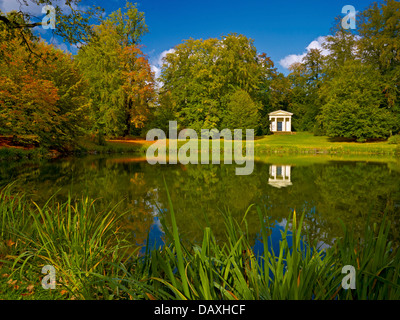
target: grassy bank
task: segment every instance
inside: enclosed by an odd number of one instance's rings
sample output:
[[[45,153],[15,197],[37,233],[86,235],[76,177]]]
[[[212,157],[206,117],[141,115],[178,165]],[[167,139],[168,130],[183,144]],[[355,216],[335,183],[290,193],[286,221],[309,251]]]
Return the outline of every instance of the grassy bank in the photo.
[[[262,138],[255,141],[255,154],[272,153],[307,153],[316,154],[320,153],[325,154],[365,154],[400,155],[400,145],[391,144],[387,141],[368,142],[362,143],[331,138],[324,136],[315,136],[311,133],[305,132],[299,132],[292,135],[275,135],[265,136]]]
[[[400,249],[390,241],[390,222],[385,220],[379,225],[369,225],[367,220],[363,239],[354,239],[351,230],[344,230],[345,237],[337,240],[333,247],[319,251],[316,244],[307,242],[307,235],[303,231],[301,214],[291,214],[280,244],[279,252],[273,252],[270,248],[268,219],[261,208],[257,208],[260,224],[260,237],[264,245],[264,254],[258,258],[250,245],[246,230],[246,212],[240,221],[235,220],[227,213],[223,213],[228,242],[222,242],[214,236],[211,228],[205,228],[202,243],[181,241],[177,224],[172,204],[167,213],[162,214],[162,222],[167,243],[161,248],[147,248],[147,254],[143,256],[127,241],[120,227],[128,212],[120,213],[117,206],[99,213],[95,202],[84,197],[77,201],[70,199],[65,203],[57,203],[50,199],[45,205],[39,207],[22,194],[14,194],[9,187],[0,192],[0,230],[1,234],[0,299],[233,299],[396,299],[400,299]],[[344,276],[341,272],[343,265],[353,265],[356,271],[356,290],[344,290],[340,284]],[[41,285],[43,265],[53,265],[56,271],[56,289],[44,290]]]
[[[121,140],[117,139],[115,140],[107,140],[104,145],[99,145],[87,140],[80,142],[79,147],[78,154],[97,154],[120,153],[136,153],[145,154],[146,149],[149,144],[146,140],[139,139]]]
[[[56,150],[52,150],[40,147],[24,148],[13,146],[0,146],[0,160],[28,160],[49,159],[73,155],[80,156],[84,155],[97,154],[138,153],[145,154],[146,147],[144,143],[140,142],[133,142],[128,143],[121,141],[114,141],[110,140],[105,142],[104,145],[99,145],[89,140],[83,140],[74,148],[69,151],[61,152]]]
[[[255,138],[254,147],[254,152],[256,156],[261,156],[275,154],[319,154],[342,155],[381,155],[400,156],[400,145],[391,144],[387,141],[371,142],[362,143],[336,140],[323,136],[316,136],[307,132],[300,132],[290,135],[272,135]],[[73,151],[67,152],[68,155],[104,154],[127,153],[133,153],[145,155],[147,149],[153,142],[138,138],[116,139],[105,141],[104,145],[100,145],[95,143],[89,139],[84,139],[80,141]],[[59,157],[65,155],[53,150],[48,150],[40,147],[26,149],[18,147],[0,147],[0,160],[37,159],[42,159]],[[220,139],[220,146],[221,154],[224,150],[224,141]],[[166,139],[167,152],[169,152],[170,140]],[[186,143],[178,140],[177,146],[179,148]],[[198,140],[198,148],[201,149],[201,140]],[[208,147],[211,151],[212,144],[211,139]],[[230,149],[234,146],[231,144]]]
[[[315,136],[311,133],[305,132],[299,132],[295,134],[281,135],[271,135],[259,137],[255,137],[254,146],[254,152],[256,156],[262,156],[268,154],[323,154],[346,155],[400,155],[400,145],[391,144],[387,141],[366,142],[362,143],[351,141],[344,141],[340,139],[334,139],[324,136]],[[146,150],[146,147],[154,142],[148,142],[141,140],[142,151]],[[166,149],[168,153],[172,141],[166,139]],[[224,140],[220,140],[220,151],[224,151],[225,144]],[[177,141],[177,147],[178,149],[187,142],[182,141]],[[201,150],[202,144],[201,140],[198,140],[198,149]],[[229,149],[233,149],[233,144],[231,140],[228,144]],[[212,144],[211,139],[207,147],[211,150]],[[130,144],[129,140],[125,143]],[[245,141],[242,145],[245,146]]]

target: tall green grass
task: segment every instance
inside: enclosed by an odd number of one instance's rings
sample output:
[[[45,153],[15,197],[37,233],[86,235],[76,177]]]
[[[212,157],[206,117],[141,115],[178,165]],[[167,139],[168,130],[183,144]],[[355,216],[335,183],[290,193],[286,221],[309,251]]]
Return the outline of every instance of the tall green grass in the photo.
[[[115,206],[104,211],[97,210],[95,202],[85,198],[75,202],[69,197],[65,203],[56,203],[51,199],[42,206],[28,200],[25,195],[12,195],[10,186],[0,192],[0,202],[2,251],[0,253],[2,261],[11,272],[10,277],[17,278],[21,281],[40,275],[41,268],[45,265],[50,265],[55,268],[57,277],[57,288],[68,292],[67,296],[79,299],[90,299],[104,296],[103,288],[95,285],[92,274],[95,272],[101,274],[114,273],[113,268],[109,268],[109,262],[119,262],[126,257],[129,246],[124,240],[118,236],[118,222],[124,213],[118,213]],[[38,286],[42,284],[38,281]]]
[[[265,252],[260,256],[256,256],[247,232],[247,210],[238,222],[228,212],[221,212],[224,218],[227,240],[223,242],[215,237],[210,227],[205,228],[201,244],[182,240],[177,223],[172,202],[168,193],[169,209],[160,213],[166,241],[162,248],[146,248],[146,255],[140,255],[138,251],[131,251],[132,246],[119,231],[124,213],[119,213],[116,207],[101,211],[97,209],[96,202],[85,198],[75,202],[70,198],[64,203],[57,203],[51,199],[40,207],[23,195],[13,193],[9,187],[0,192],[1,238],[1,273],[7,272],[10,279],[29,280],[35,279],[36,292],[43,292],[38,276],[43,265],[54,265],[57,277],[57,288],[54,299],[122,299],[237,300],[290,299],[297,300],[400,299],[400,252],[398,246],[390,240],[391,222],[384,216],[380,225],[366,223],[364,235],[361,239],[354,238],[353,233],[344,226],[344,237],[337,240],[332,247],[319,250],[316,243],[308,243],[307,234],[303,232],[303,214],[291,213],[279,244],[279,250],[275,253],[269,239],[270,227],[266,211],[258,207],[257,212],[260,223],[260,237]],[[342,289],[342,267],[346,265],[353,265],[356,271],[356,290]],[[61,288],[66,293],[61,296]]]

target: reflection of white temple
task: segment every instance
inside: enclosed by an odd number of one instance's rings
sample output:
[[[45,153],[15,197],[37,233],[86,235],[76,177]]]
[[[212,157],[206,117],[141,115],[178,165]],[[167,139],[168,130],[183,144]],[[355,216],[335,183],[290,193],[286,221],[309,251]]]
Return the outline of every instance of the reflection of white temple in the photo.
[[[291,178],[291,166],[289,165],[271,165],[269,169],[269,180],[268,182],[271,186],[279,188],[286,187],[292,185]]]

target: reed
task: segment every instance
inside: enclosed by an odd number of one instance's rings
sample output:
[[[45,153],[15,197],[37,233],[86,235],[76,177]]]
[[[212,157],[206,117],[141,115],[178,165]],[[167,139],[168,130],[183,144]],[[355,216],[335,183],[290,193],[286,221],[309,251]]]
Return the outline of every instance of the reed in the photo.
[[[11,246],[3,245],[3,248],[10,248],[7,252],[1,251],[2,261],[11,272],[9,278],[17,278],[21,281],[28,280],[29,276],[37,277],[44,265],[50,265],[55,268],[57,277],[57,289],[68,292],[68,297],[79,299],[88,299],[103,295],[103,288],[95,285],[92,278],[93,271],[100,274],[108,273],[113,274],[114,270],[108,266],[110,262],[118,262],[125,258],[127,250],[130,246],[118,237],[118,221],[124,213],[118,213],[115,207],[101,211],[96,208],[95,202],[83,197],[78,201],[73,201],[70,196],[65,203],[56,203],[50,198],[43,206],[39,206],[34,202],[28,200],[23,196],[10,196],[10,188],[7,188],[0,193],[1,233],[2,239],[12,244]]]

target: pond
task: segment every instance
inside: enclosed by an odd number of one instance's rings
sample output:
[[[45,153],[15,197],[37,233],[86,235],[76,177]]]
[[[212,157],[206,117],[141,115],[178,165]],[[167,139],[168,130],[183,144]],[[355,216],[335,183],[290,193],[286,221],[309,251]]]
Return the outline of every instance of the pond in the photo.
[[[160,221],[160,212],[168,212],[169,208],[165,184],[168,188],[173,204],[178,226],[182,239],[189,239],[194,242],[201,241],[205,226],[210,225],[217,239],[223,241],[225,234],[223,212],[230,212],[239,223],[251,204],[259,205],[268,217],[272,227],[272,241],[278,242],[281,230],[285,227],[292,212],[305,213],[304,227],[310,241],[315,241],[322,246],[330,246],[342,233],[341,221],[360,236],[369,215],[372,222],[378,222],[386,211],[394,225],[394,230],[398,230],[398,223],[400,215],[400,160],[395,158],[370,157],[298,156],[265,156],[256,160],[253,173],[247,176],[235,176],[235,165],[150,165],[144,159],[129,155],[109,155],[55,160],[42,163],[0,162],[0,187],[14,181],[16,188],[22,190],[39,203],[43,203],[55,193],[55,200],[66,201],[69,192],[73,198],[82,198],[82,194],[96,200],[99,208],[117,205],[118,210],[130,210],[129,214],[124,221],[124,227],[135,245],[144,246],[148,238],[151,246],[162,243],[163,231]],[[257,248],[259,244],[260,224],[255,205],[246,214],[248,233]],[[392,237],[398,242],[399,233],[394,231]]]

